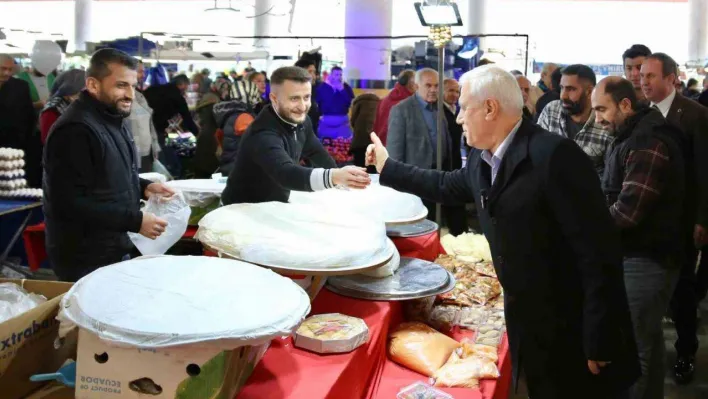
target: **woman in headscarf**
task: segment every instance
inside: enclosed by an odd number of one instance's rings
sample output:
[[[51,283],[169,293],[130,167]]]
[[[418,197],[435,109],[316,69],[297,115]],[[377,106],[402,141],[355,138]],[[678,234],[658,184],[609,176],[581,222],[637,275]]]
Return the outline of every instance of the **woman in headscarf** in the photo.
[[[240,139],[255,118],[256,113],[256,109],[261,100],[261,96],[257,86],[253,83],[246,80],[241,80],[234,84],[231,93],[232,100],[223,102],[214,106],[214,113],[217,125],[223,132],[222,151],[220,158],[221,165],[220,169],[223,175],[228,176],[233,167],[238,150]]]
[[[227,78],[220,75],[211,85],[209,93],[205,94],[197,105],[196,111],[200,128],[200,133],[197,139],[197,145],[193,161],[193,167],[195,174],[195,178],[202,179],[208,179],[216,172],[220,165],[217,153],[218,145],[216,134],[218,128],[214,113],[214,106],[220,102],[231,100],[232,82]]]
[[[64,72],[56,78],[51,88],[50,97],[41,112],[39,117],[42,144],[44,145],[51,128],[56,121],[65,111],[72,102],[78,98],[79,94],[85,87],[85,71],[76,69],[72,69]]]

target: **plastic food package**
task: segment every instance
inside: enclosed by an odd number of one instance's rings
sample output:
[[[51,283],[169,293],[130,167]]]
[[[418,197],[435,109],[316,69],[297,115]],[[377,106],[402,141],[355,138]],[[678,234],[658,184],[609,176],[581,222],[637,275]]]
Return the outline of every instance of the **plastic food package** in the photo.
[[[302,321],[310,310],[310,297],[291,280],[267,269],[243,262],[212,257],[196,257],[158,256],[135,259],[100,268],[77,282],[62,299],[60,319],[77,325],[114,345],[144,348],[156,348],[199,343],[200,346],[230,349],[241,346],[266,344],[275,338],[290,335]]]
[[[435,296],[432,296],[423,298],[410,300],[403,302],[403,310],[406,321],[414,321],[425,322],[429,320],[433,307],[435,299]]]
[[[417,382],[404,388],[397,394],[396,399],[452,399],[454,398],[448,394],[422,382]]]
[[[440,331],[447,331],[451,330],[453,326],[457,324],[458,320],[458,315],[460,311],[460,308],[456,306],[448,306],[443,305],[439,306],[435,306],[432,310],[428,322],[434,328]]]
[[[0,283],[0,323],[1,323],[27,312],[47,301],[46,297],[28,292],[18,285],[13,283]]]
[[[353,190],[345,189],[325,190],[311,193],[305,192],[291,192],[289,203],[294,204],[308,204],[323,208],[337,209],[341,212],[359,214],[384,223],[399,223],[424,219],[427,215],[427,210],[419,197],[397,191],[388,187],[381,186],[375,178],[368,188],[361,190]]]
[[[492,263],[488,262],[479,262],[481,263],[476,263],[474,266],[475,271],[481,275],[490,277],[497,278],[496,270],[495,269]]]
[[[462,327],[470,329],[476,329],[486,321],[488,317],[488,310],[480,306],[464,307],[459,313],[458,320],[457,324]]]
[[[498,347],[502,339],[503,335],[503,330],[494,328],[490,326],[482,326],[478,328],[477,333],[475,337],[475,344],[485,345],[493,347]]]
[[[217,179],[194,179],[190,180],[178,180],[170,181],[167,185],[183,194],[187,204],[192,207],[206,207],[212,204],[215,199],[220,199],[222,193],[226,187],[226,183],[222,183]]]
[[[254,204],[238,204],[222,207],[206,215],[200,222],[196,238],[204,244],[220,252],[239,259],[263,265],[276,266],[293,270],[339,268],[372,265],[387,262],[394,252],[387,237],[384,223],[375,221],[352,214],[343,214],[331,209],[307,205],[269,202]]]
[[[498,354],[497,348],[492,347],[487,345],[475,344],[468,339],[469,338],[464,338],[461,342],[461,347],[457,349],[457,352],[460,357],[464,358],[472,356],[476,356],[485,358],[496,364],[498,361]]]
[[[414,371],[430,377],[444,364],[454,350],[461,346],[458,342],[422,323],[416,322],[401,323],[390,335],[389,354],[392,360]]]
[[[397,248],[395,249],[391,260],[384,265],[376,269],[362,273],[363,275],[376,278],[384,278],[393,275],[397,271],[400,266],[400,255]],[[389,239],[391,246],[395,247],[395,244]]]
[[[468,233],[464,233],[456,237],[449,234],[441,238],[441,244],[445,250],[446,253],[450,255],[464,255],[471,256],[480,261],[491,261],[492,259],[491,251],[488,243],[484,235]]]
[[[450,291],[439,296],[444,304],[449,304],[463,306],[471,306],[476,303],[469,297],[468,293],[474,285],[474,281],[461,280],[457,280],[454,288]]]
[[[471,299],[477,303],[484,305],[492,299],[498,296],[501,292],[501,286],[496,278],[480,276],[468,290],[467,294]]]
[[[143,212],[151,213],[166,220],[168,224],[164,232],[157,238],[153,240],[138,233],[129,232],[128,235],[133,243],[142,255],[161,255],[166,253],[184,234],[187,229],[189,219],[191,211],[181,194],[178,193],[168,200],[162,197],[154,195],[148,200]]]
[[[468,357],[461,357],[454,351],[448,362],[439,369],[433,377],[435,381],[435,386],[440,387],[455,387],[478,388],[480,379],[496,379],[500,375],[496,364],[487,358],[473,355]]]
[[[294,338],[294,346],[320,353],[342,353],[349,352],[364,344],[368,341],[368,328],[366,324],[362,319],[340,314],[323,314],[313,316],[305,320],[296,331]]]

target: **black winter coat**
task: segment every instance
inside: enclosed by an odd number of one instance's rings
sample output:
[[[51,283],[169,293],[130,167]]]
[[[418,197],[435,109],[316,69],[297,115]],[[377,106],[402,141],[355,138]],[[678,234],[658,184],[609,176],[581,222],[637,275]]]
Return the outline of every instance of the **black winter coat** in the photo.
[[[105,106],[86,92],[82,92],[79,99],[73,103],[54,125],[49,135],[44,152],[44,206],[46,225],[46,243],[48,255],[58,276],[64,281],[75,281],[100,267],[118,262],[134,248],[126,232],[139,232],[142,221],[139,202],[149,181],[138,179],[137,154],[132,135],[122,117],[110,113]]]
[[[547,132],[525,118],[505,154],[495,182],[491,185],[490,168],[482,159],[480,150],[473,150],[464,169],[448,172],[422,169],[389,159],[381,172],[381,184],[448,205],[455,205],[475,202],[483,231],[490,245],[496,271],[505,293],[505,311],[515,382],[522,367],[533,396],[546,399],[567,398],[570,391],[574,398],[604,398],[631,385],[640,373],[624,285],[619,236],[602,195],[599,179],[591,162],[572,140]],[[612,361],[597,377],[588,372],[587,359]]]

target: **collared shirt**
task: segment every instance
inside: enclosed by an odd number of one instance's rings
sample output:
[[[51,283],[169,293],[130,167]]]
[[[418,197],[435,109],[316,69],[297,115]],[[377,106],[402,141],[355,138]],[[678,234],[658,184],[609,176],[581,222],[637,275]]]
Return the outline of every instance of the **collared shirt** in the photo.
[[[493,184],[499,171],[504,155],[513,141],[514,138],[521,125],[523,119],[520,119],[508,135],[498,147],[493,155],[489,150],[485,150],[481,153],[481,157],[491,168],[491,174],[492,184]]]
[[[428,103],[421,97],[416,93],[415,95],[421,108],[422,113],[427,126],[431,143],[433,150],[433,154],[437,154],[437,104],[435,103]],[[443,124],[442,131],[446,132],[446,126],[447,125]],[[443,140],[446,140],[447,134],[443,135]]]
[[[672,104],[676,96],[676,90],[674,89],[669,96],[668,96],[663,100],[658,103],[651,102],[651,106],[658,108],[658,109],[666,119]]]
[[[451,105],[445,102],[444,103],[445,107],[453,113],[453,115],[457,115],[457,106],[458,105],[454,104]]]
[[[573,139],[576,143],[591,159],[600,177],[603,175],[605,154],[613,141],[613,137],[609,133],[603,126],[595,122],[595,116],[592,112],[590,117],[582,129],[577,133]],[[567,120],[568,112],[563,108],[561,100],[557,100],[551,102],[545,107],[540,116],[538,121],[538,125],[548,131],[568,138],[568,133]]]

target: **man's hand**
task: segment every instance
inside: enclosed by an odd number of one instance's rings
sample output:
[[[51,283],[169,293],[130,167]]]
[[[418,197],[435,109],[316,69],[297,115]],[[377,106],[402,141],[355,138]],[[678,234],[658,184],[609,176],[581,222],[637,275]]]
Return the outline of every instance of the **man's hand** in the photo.
[[[369,176],[364,167],[363,168],[352,166],[345,166],[344,168],[332,170],[332,184],[339,185],[357,189],[364,189],[369,185],[371,181]]]
[[[602,368],[611,363],[609,362],[588,360],[588,367],[591,373],[595,375],[598,375],[601,371]]]
[[[371,140],[373,144],[371,144],[367,147],[366,156],[366,165],[368,166],[373,165],[379,173],[381,173],[386,161],[389,157],[388,152],[381,142],[376,133],[372,132],[370,135]]]
[[[140,229],[139,234],[151,239],[154,240],[160,236],[165,230],[168,224],[165,220],[158,217],[153,214],[149,213],[143,212],[142,224]]]
[[[704,246],[705,245],[708,238],[708,233],[704,227],[700,225],[695,225],[694,230],[694,244],[696,248],[700,248]]]
[[[169,200],[175,194],[174,190],[167,186],[161,183],[152,183],[147,186],[144,193],[145,197],[149,198],[154,195],[158,195],[164,197],[165,200]]]

